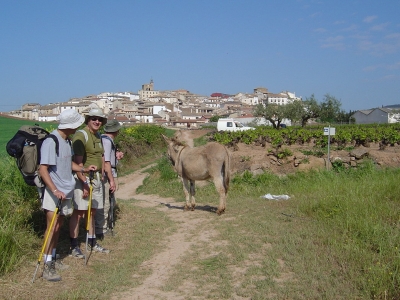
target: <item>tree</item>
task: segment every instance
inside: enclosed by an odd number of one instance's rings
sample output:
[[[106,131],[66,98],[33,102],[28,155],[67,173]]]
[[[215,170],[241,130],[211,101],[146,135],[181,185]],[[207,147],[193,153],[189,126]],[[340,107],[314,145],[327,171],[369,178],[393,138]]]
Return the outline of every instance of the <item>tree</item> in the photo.
[[[341,110],[338,115],[336,121],[339,123],[352,123],[351,117],[354,113],[355,112],[350,110],[347,114],[344,110]]]
[[[272,124],[273,128],[279,129],[281,123],[284,118],[287,118],[288,114],[288,110],[287,105],[267,104],[258,104],[255,108],[253,112],[255,117],[263,117],[267,120]]]
[[[320,118],[321,122],[330,123],[336,122],[338,119],[339,115],[341,112],[341,103],[339,100],[332,96],[328,94],[326,94],[322,103],[321,104],[321,111]]]
[[[294,123],[299,123],[301,120],[301,116],[304,112],[304,110],[303,101],[294,101],[294,102],[287,104],[287,118],[291,120],[293,126]]]
[[[314,95],[310,95],[312,96],[303,101],[295,101],[287,105],[287,114],[288,112],[287,118],[291,119],[293,123],[294,122],[300,122],[302,127],[306,126],[308,120],[319,117],[321,113],[321,106],[316,100]]]
[[[218,119],[222,117],[218,115],[215,115],[210,118],[210,122],[218,122]]]
[[[284,118],[289,119],[293,122],[300,122],[302,127],[306,126],[309,120],[319,118],[321,122],[331,123],[336,122],[348,122],[351,115],[351,113],[346,113],[340,109],[342,103],[334,97],[328,94],[324,95],[324,101],[319,104],[313,93],[310,97],[303,101],[294,101],[286,105],[268,104],[258,104],[254,110],[254,115],[257,117],[263,117],[272,123],[273,127],[279,129],[281,123]]]
[[[305,98],[307,99],[303,102],[304,104],[304,109],[305,109],[304,113],[301,118],[302,122],[302,127],[304,127],[310,119],[314,119],[320,117],[322,109],[321,104],[319,104],[314,95],[313,93],[310,98]]]

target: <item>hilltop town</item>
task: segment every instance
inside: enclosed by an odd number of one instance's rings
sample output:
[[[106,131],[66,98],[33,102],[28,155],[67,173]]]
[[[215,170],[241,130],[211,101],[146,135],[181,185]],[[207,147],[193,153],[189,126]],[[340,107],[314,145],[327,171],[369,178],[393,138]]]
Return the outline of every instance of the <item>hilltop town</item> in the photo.
[[[303,100],[287,90],[279,93],[272,93],[263,87],[255,88],[252,94],[240,93],[233,95],[229,95],[221,93],[214,93],[209,96],[196,95],[186,90],[166,91],[159,91],[154,89],[154,83],[152,79],[149,83],[143,84],[141,89],[136,93],[128,92],[111,93],[107,92],[96,95],[91,95],[80,98],[73,98],[65,102],[42,105],[35,103],[26,103],[20,109],[5,113],[10,116],[43,122],[50,121],[55,121],[57,116],[65,109],[73,108],[82,114],[86,114],[94,104],[101,107],[109,119],[115,119],[126,126],[138,123],[151,123],[170,126],[190,128],[198,128],[209,121],[211,117],[217,115],[234,117],[246,124],[254,119],[252,112],[255,105],[265,102],[283,105],[296,101]]]
[[[225,116],[234,118],[242,123],[247,124],[254,121],[253,110],[255,106],[261,103],[284,105],[298,101],[303,101],[302,97],[296,96],[294,92],[284,91],[274,94],[264,87],[255,87],[252,93],[238,93],[234,95],[219,93],[214,93],[208,96],[194,94],[187,90],[160,91],[154,89],[154,83],[152,79],[149,83],[143,85],[137,93],[129,92],[106,92],[95,95],[91,95],[80,98],[73,98],[65,102],[42,105],[35,103],[26,103],[20,109],[1,114],[42,122],[55,121],[58,115],[65,109],[72,108],[85,115],[94,105],[100,107],[109,118],[118,120],[121,124],[126,125],[149,123],[182,128],[199,128],[203,125],[210,122],[211,116]],[[351,116],[354,124],[387,123],[398,123],[400,119],[400,105],[388,105],[380,107],[355,111]],[[258,123],[271,125],[269,121],[257,119]],[[291,125],[291,120],[285,120],[286,125]]]

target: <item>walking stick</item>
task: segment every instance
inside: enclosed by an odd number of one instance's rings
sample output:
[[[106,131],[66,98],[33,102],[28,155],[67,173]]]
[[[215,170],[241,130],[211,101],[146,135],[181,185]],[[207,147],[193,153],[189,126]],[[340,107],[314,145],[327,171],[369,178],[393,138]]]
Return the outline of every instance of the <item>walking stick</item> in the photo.
[[[89,198],[87,216],[87,223],[86,228],[87,232],[86,239],[86,250],[85,261],[85,265],[87,265],[88,255],[88,243],[89,233],[91,214],[92,195],[93,185],[94,172],[90,170],[89,175],[89,183],[90,181],[89,190]]]
[[[47,243],[51,230],[52,232],[54,222],[57,214],[58,214],[60,209],[61,203],[61,199],[59,199],[59,201],[57,205],[52,218],[51,221],[49,229],[46,234],[44,242],[39,255],[38,260],[34,274],[33,275],[32,282],[33,284],[35,279],[40,263],[40,262],[43,256],[44,252],[46,248]]]
[[[110,191],[109,195],[110,195],[109,199],[110,203],[109,219],[109,227],[111,230],[111,235],[113,236],[114,219],[114,215],[115,197],[115,193],[113,192],[111,193]]]

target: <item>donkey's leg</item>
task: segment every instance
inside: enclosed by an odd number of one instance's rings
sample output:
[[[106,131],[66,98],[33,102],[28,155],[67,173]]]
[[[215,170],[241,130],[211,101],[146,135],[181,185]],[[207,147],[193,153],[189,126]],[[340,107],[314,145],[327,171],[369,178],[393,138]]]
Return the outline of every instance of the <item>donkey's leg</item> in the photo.
[[[219,216],[220,215],[225,212],[226,206],[226,191],[225,187],[223,183],[223,179],[221,175],[213,178],[213,181],[217,191],[219,195],[219,204],[218,208],[216,212]]]
[[[190,188],[191,204],[191,208],[192,212],[194,210],[196,205],[195,200],[195,182],[194,180],[190,180]]]
[[[184,207],[184,210],[188,210],[191,209],[190,200],[191,195],[190,194],[190,183],[188,179],[183,177],[182,178],[183,188],[185,195],[186,199],[186,203]]]

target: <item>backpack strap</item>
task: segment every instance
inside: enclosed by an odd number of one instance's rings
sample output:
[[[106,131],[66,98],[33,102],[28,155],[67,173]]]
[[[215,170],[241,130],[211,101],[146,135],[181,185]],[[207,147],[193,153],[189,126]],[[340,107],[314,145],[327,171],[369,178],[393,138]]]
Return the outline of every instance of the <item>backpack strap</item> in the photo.
[[[81,130],[77,130],[77,132],[80,132],[84,135],[85,141],[86,144],[88,141],[88,135],[86,131],[82,129]],[[101,139],[101,135],[97,132],[95,135],[96,137]]]
[[[88,135],[86,131],[82,129],[81,129],[76,132],[80,132],[84,135],[85,139],[85,143],[87,143],[88,139]]]
[[[116,149],[115,148],[115,145],[112,139],[108,136],[104,134],[102,135],[101,136],[102,139],[106,139],[110,141],[112,146],[112,150]]]
[[[53,139],[54,143],[55,141],[56,147],[56,155],[59,156],[59,142],[57,137],[53,134],[49,134],[46,138],[50,138]],[[71,143],[69,139],[67,140],[69,140],[69,144],[71,145]]]
[[[57,137],[53,134],[49,134],[45,139],[50,138],[55,142],[56,146],[56,155],[59,156],[59,141]],[[70,139],[67,136],[66,140],[70,146],[71,147],[72,147],[72,143]]]

